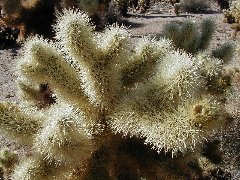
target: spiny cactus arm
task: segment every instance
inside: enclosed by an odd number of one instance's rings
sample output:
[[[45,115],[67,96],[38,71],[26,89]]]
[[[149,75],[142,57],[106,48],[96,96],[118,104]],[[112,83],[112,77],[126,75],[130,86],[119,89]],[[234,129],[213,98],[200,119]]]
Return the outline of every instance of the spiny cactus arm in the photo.
[[[129,33],[127,32],[125,27],[121,27],[116,25],[110,27],[103,33],[99,34],[96,38],[96,43],[98,44],[98,48],[101,50],[101,54],[95,63],[92,67],[88,67],[83,65],[81,67],[83,76],[82,77],[87,94],[90,94],[91,99],[93,103],[109,109],[114,106],[113,104],[117,102],[117,99],[121,98],[121,93],[120,93],[122,85],[120,81],[120,70],[125,61],[131,56],[131,52],[129,50]]]
[[[21,92],[20,91],[20,96],[24,99],[28,100],[29,101],[36,101],[37,99],[38,94],[39,92],[39,88],[37,86],[33,86],[27,83],[25,83],[22,81],[18,81],[18,86]]]
[[[92,153],[96,147],[95,146],[91,136],[91,131],[88,127],[88,123],[90,122],[84,114],[70,106],[57,104],[51,107],[49,117],[43,125],[43,127],[36,136],[33,147],[36,151],[44,156],[44,159],[48,159],[49,161],[53,161],[60,164],[76,164],[81,165],[86,159],[90,158]]]
[[[80,11],[69,10],[65,10],[62,14],[58,14],[57,22],[55,26],[54,26],[56,33],[56,39],[60,42],[61,48],[76,60],[82,63],[84,63],[85,66],[92,67],[95,63],[99,57],[100,53],[94,38],[95,37],[93,31],[93,26],[90,25],[90,20],[88,16],[84,13]]]
[[[17,152],[12,151],[5,147],[1,149],[0,154],[0,168],[3,169],[3,178],[5,179],[9,179],[9,177],[13,170],[15,164],[19,161],[18,156],[16,153]]]
[[[193,47],[192,47],[194,42],[197,35],[197,27],[196,23],[195,23],[191,21],[185,21],[181,26],[178,33],[178,42],[176,43],[177,47],[178,47],[185,50],[190,53],[192,53]]]
[[[176,48],[180,48],[190,53],[194,53],[194,49],[193,47],[196,40],[197,34],[197,28],[196,23],[195,23],[191,21],[185,21],[181,24],[179,24],[175,22],[171,22],[165,25],[164,27],[163,36],[173,41],[173,46],[174,44]]]
[[[218,96],[219,98],[223,98],[223,95],[228,89],[231,85],[231,80],[233,76],[232,72],[231,74],[227,73],[224,64],[225,66],[225,62],[222,59],[216,58],[211,55],[204,53],[201,52],[196,55],[196,56],[198,60],[198,64],[202,67],[200,70],[201,71],[201,75],[205,78],[206,82],[206,89],[208,93],[214,94]],[[226,52],[227,54],[229,53],[227,52]]]
[[[106,38],[105,43],[110,43],[103,46],[98,45],[101,43],[96,40],[101,40],[102,38],[98,39],[96,35],[92,32],[92,26],[90,26],[89,21],[87,15],[81,12],[69,10],[60,15],[59,16],[57,25],[55,26],[57,37],[65,53],[72,57],[74,62],[79,65],[78,67],[81,72],[81,79],[83,83],[83,87],[84,91],[90,99],[91,103],[98,107],[110,109],[112,105],[119,97],[120,93],[118,93],[120,88],[119,73],[119,68],[116,61],[120,60],[124,54],[123,51],[127,49],[126,47],[122,48],[127,42],[128,38],[128,34],[124,28],[113,28],[108,31],[109,35],[103,34],[105,35],[101,36]],[[110,55],[111,48],[113,48],[113,52],[112,57],[108,55]]]
[[[197,64],[200,64],[198,65],[202,67],[201,68],[200,70],[202,75],[207,79],[211,79],[215,77],[219,77],[223,68],[223,61],[220,59],[215,58],[205,53],[200,52],[195,56],[198,61]]]
[[[99,34],[99,38],[97,40],[98,45],[102,50],[103,55],[104,59],[103,60],[110,63],[112,62],[114,63],[119,62],[115,59],[117,58],[121,58],[120,61],[124,61],[123,60],[121,57],[126,53],[128,53],[129,45],[129,41],[130,35],[127,30],[124,26],[119,26],[116,24],[117,25],[113,25],[107,28],[104,33]]]
[[[138,83],[142,82],[147,79],[150,75],[154,73],[155,67],[157,62],[162,60],[162,59],[165,55],[165,53],[171,49],[172,49],[171,42],[165,39],[161,39],[157,41],[153,39],[143,38],[143,39],[139,41],[135,48],[131,58],[127,61],[122,70],[121,75],[121,81],[124,87],[131,87]]]
[[[178,42],[179,34],[179,27],[178,23],[174,22],[173,22],[166,24],[164,27],[163,33],[163,37],[164,37],[171,40],[176,47],[178,47],[179,40]]]
[[[225,119],[221,118],[223,113],[219,103],[211,102],[208,97],[204,97],[204,100],[199,99],[199,100],[192,103],[186,102],[186,104],[180,105],[175,109],[164,110],[160,112],[153,110],[151,106],[146,106],[146,103],[141,105],[145,107],[145,111],[140,109],[136,109],[139,105],[133,102],[124,103],[116,109],[115,113],[109,117],[108,123],[115,133],[120,133],[127,137],[128,135],[143,138],[145,139],[145,143],[149,144],[155,149],[159,152],[163,150],[167,152],[172,152],[175,156],[179,151],[184,153],[189,150],[193,150],[197,144],[203,142],[208,136],[212,130],[217,129],[222,126]]]
[[[177,101],[180,97],[180,100],[188,99],[189,98],[193,98],[198,95],[199,91],[205,86],[204,81],[205,79],[200,75],[199,66],[194,63],[198,60],[183,51],[170,51],[158,65],[156,75],[152,76],[150,80],[152,84],[154,84],[159,87],[165,99],[171,99]]]
[[[69,101],[72,101],[76,103],[80,106],[80,104],[83,106],[87,105],[90,106],[90,104],[82,89],[81,84],[80,76],[77,70],[72,67],[69,62],[67,62],[57,50],[52,43],[49,43],[41,38],[35,37],[26,42],[22,57],[19,62],[18,67],[20,76],[22,76],[26,79],[32,80],[38,83],[49,83],[54,92],[60,97]]]
[[[170,24],[165,25],[163,33],[163,36],[172,40],[176,48],[180,48],[188,52],[189,53],[195,54],[196,53],[200,50],[205,50],[208,46],[212,38],[212,36],[215,30],[215,25],[213,21],[209,19],[207,19],[202,22],[202,30],[200,35],[198,34],[197,27],[196,23],[190,21],[186,21],[179,25],[178,23],[174,22],[168,23]]]
[[[211,40],[212,40],[213,34],[214,33],[216,28],[215,29],[215,25],[214,21],[210,20],[211,19],[207,19],[203,21],[201,25],[201,36],[199,40],[199,42],[197,42],[198,46],[197,49],[199,50],[203,50],[207,49]]]
[[[35,115],[31,115],[23,112],[16,106],[12,105],[8,103],[0,103],[0,127],[1,131],[11,138],[16,139],[25,143],[29,144],[33,139],[33,137],[41,127],[41,124],[43,120],[42,118],[37,116],[37,114]]]
[[[224,108],[225,104],[222,102],[218,100],[216,96],[208,95],[203,95],[203,96],[197,99],[192,103],[190,104],[189,109],[190,115],[195,126],[205,131],[211,132],[213,130],[218,130],[222,127],[224,127],[228,119],[228,114]]]
[[[185,152],[187,148],[186,141],[185,143],[187,137],[192,137],[196,136],[195,131],[192,131],[191,125],[190,127],[188,123],[182,122],[186,118],[183,114],[179,113],[176,115],[170,117],[169,118],[170,114],[155,114],[155,116],[150,116],[152,115],[146,113],[144,114],[140,114],[129,109],[130,107],[122,109],[123,111],[116,112],[111,118],[110,126],[114,132],[123,134],[125,136],[135,136],[141,138],[146,138],[145,142],[152,146],[159,152],[164,148],[166,152],[169,151],[173,151],[174,154],[179,150]],[[188,145],[192,145],[193,143],[191,140]],[[185,128],[183,132],[181,128]],[[162,119],[166,117],[168,119]],[[183,133],[185,134],[180,134]]]
[[[15,180],[31,180],[35,179],[42,180],[42,179],[47,180],[59,179],[70,180],[77,179],[76,171],[75,167],[71,166],[58,165],[53,163],[47,162],[46,159],[45,161],[41,155],[35,154],[35,157],[31,156],[23,159],[22,160],[19,164],[15,166],[14,171],[11,175],[10,179]]]
[[[232,44],[230,43],[226,43],[217,48],[212,51],[211,55],[216,58],[223,60],[224,63],[228,63],[232,58],[234,53],[234,49]]]

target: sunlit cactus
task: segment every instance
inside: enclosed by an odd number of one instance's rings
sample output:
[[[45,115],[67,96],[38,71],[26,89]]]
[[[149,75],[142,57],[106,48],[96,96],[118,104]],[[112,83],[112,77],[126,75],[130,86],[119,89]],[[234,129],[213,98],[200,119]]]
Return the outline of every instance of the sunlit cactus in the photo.
[[[213,21],[208,19],[202,22],[201,27],[201,32],[198,31],[198,28],[197,24],[191,21],[185,21],[180,24],[176,23],[177,22],[172,22],[166,25],[164,28],[163,36],[172,40],[176,48],[180,48],[183,49],[188,52],[194,54],[198,52],[199,51],[207,49],[212,38],[212,36],[215,30],[215,25]]]
[[[144,178],[156,179],[168,177],[179,179],[183,179],[189,176],[193,169],[177,175],[173,173],[173,162],[180,169],[186,166],[188,161],[194,160],[194,152],[199,152],[203,143],[213,131],[225,126],[228,116],[224,108],[226,91],[232,84],[220,85],[226,76],[223,72],[226,60],[224,52],[219,53],[219,59],[203,53],[194,56],[181,50],[175,50],[170,41],[166,39],[155,40],[146,37],[133,44],[126,28],[115,25],[108,28],[102,33],[94,33],[87,14],[76,10],[65,10],[58,18],[55,26],[56,36],[54,41],[49,41],[37,36],[29,39],[24,45],[18,63],[17,69],[20,94],[23,100],[19,105],[0,103],[0,128],[6,136],[26,145],[32,148],[29,156],[21,159],[19,163],[15,168],[10,178],[14,180],[49,179],[98,179],[119,178],[128,179],[132,177],[136,179]],[[39,84],[47,84],[51,89],[51,93],[54,98],[53,102],[40,107],[32,102],[40,100],[35,92]]]

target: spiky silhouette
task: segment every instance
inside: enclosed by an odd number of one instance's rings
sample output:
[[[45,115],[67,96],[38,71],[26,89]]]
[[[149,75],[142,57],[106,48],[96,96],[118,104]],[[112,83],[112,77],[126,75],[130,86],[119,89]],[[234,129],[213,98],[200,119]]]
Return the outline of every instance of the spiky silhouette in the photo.
[[[37,36],[30,39],[25,43],[17,68],[19,76],[18,80],[23,96],[23,101],[18,105],[7,103],[0,103],[0,130],[9,137],[29,146],[32,150],[29,156],[19,160],[19,164],[15,166],[10,178],[14,180],[51,179],[138,179],[142,178],[151,179],[184,179],[194,177],[202,177],[202,166],[196,162],[201,156],[201,146],[213,131],[225,126],[228,119],[228,114],[225,110],[225,103],[226,91],[231,84],[224,83],[227,75],[222,73],[225,61],[203,53],[193,56],[181,50],[175,50],[169,40],[163,39],[156,40],[143,37],[138,43],[132,44],[129,34],[125,28],[116,25],[110,27],[100,34],[93,33],[93,28],[89,23],[88,15],[78,11],[66,10],[59,17],[54,28],[56,32],[55,41],[49,41]],[[52,91],[56,101],[48,107],[42,109],[36,108],[32,102],[36,96],[31,96],[35,89],[39,88],[38,84],[48,84]],[[33,97],[30,101],[24,97]]]

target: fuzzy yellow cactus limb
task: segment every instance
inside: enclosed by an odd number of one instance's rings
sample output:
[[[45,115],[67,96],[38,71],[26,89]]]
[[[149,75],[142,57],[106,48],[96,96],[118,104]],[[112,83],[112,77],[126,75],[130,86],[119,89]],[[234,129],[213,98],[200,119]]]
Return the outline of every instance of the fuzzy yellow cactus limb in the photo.
[[[196,55],[192,55],[180,50],[175,50],[167,39],[152,40],[145,37],[133,46],[125,27],[113,26],[101,34],[93,33],[88,17],[80,11],[66,10],[59,16],[55,28],[57,36],[54,40],[50,42],[37,37],[28,40],[25,45],[18,66],[20,89],[34,99],[36,86],[40,83],[47,83],[53,91],[57,101],[47,108],[31,111],[32,106],[27,106],[19,111],[9,112],[5,106],[0,111],[1,129],[8,129],[5,123],[21,115],[25,118],[31,115],[30,121],[41,112],[43,118],[38,128],[29,130],[33,139],[28,144],[33,148],[28,158],[22,159],[12,175],[12,179],[103,179],[123,177],[127,179],[138,177],[153,179],[172,177],[176,179],[185,179],[190,176],[172,175],[167,169],[177,161],[167,161],[176,156],[180,159],[192,151],[201,151],[197,147],[215,130],[220,128],[227,118],[225,112],[225,93],[212,93],[209,84],[213,85],[218,83],[223,77],[224,61],[213,57],[202,52]],[[128,156],[132,157],[130,162],[124,162]],[[24,129],[25,124],[20,122],[20,129]],[[149,167],[142,162],[149,162]],[[140,144],[136,150],[135,144]],[[120,157],[114,157],[120,153]],[[150,151],[149,155],[144,155]]]
[[[79,72],[74,71],[74,67],[71,67],[70,63],[66,61],[54,47],[50,46],[48,42],[40,38],[35,37],[26,43],[22,58],[18,65],[20,75],[21,75],[38,83],[44,83],[49,82],[55,93],[60,95],[63,98],[70,101],[76,101],[81,103],[82,105],[88,103],[87,98],[84,94],[80,84],[81,84],[79,77]]]
[[[191,97],[193,97],[198,94],[198,90],[202,88],[199,88],[204,86],[204,81],[203,77],[201,77],[199,69],[196,63],[197,60],[192,57],[184,52],[182,51],[174,51],[167,53],[163,60],[159,63],[158,68],[156,75],[151,78],[152,83],[157,85],[158,86],[162,86],[161,90],[163,94],[171,98],[178,97],[185,99]]]
[[[215,25],[213,21],[209,19],[207,19],[202,22],[201,27],[201,32],[198,32],[198,28],[196,24],[196,23],[189,21],[182,22],[181,24],[175,23],[177,22],[172,22],[166,25],[164,29],[163,36],[172,40],[176,48],[180,48],[188,52],[189,53],[195,54],[199,51],[201,51],[207,49],[212,38],[212,36],[215,30]]]
[[[37,97],[39,93],[39,86],[35,84],[31,84],[27,82],[29,81],[25,81],[24,83],[24,80],[18,80],[18,84],[19,90],[21,90],[20,94],[21,98],[25,99],[29,101],[33,101],[37,99],[39,97]]]
[[[199,41],[198,49],[201,50],[203,50],[207,48],[208,47],[211,40],[216,27],[215,26],[214,22],[212,20],[208,19],[207,19],[203,21],[201,25],[201,37]]]
[[[45,176],[51,178],[47,174],[48,172],[45,166],[49,168],[56,168],[61,165],[64,166],[64,164],[72,165],[70,168],[74,165],[80,166],[89,158],[96,147],[91,139],[91,129],[88,128],[90,119],[87,121],[83,118],[90,118],[83,115],[84,114],[65,104],[61,105],[55,104],[52,109],[44,111],[46,117],[40,121],[35,122],[32,116],[27,117],[27,115],[16,110],[12,107],[7,109],[14,115],[6,112],[6,108],[1,107],[1,111],[5,112],[1,117],[5,122],[10,121],[10,125],[6,123],[3,125],[1,121],[1,126],[7,135],[12,135],[14,139],[19,139],[28,145],[33,143],[33,149],[35,153],[35,156],[40,156],[36,163],[36,158],[31,158],[23,162],[22,161],[14,174],[13,172],[13,179],[30,179],[40,177],[44,178]],[[49,161],[44,162],[44,168],[41,163],[44,159]],[[69,172],[65,172],[66,167],[62,169],[64,174]],[[49,162],[56,164],[52,167]],[[14,117],[17,122],[14,122]]]
[[[31,115],[26,113],[21,110],[16,106],[11,105],[7,103],[1,103],[0,106],[0,114],[1,114],[0,118],[0,122],[1,126],[0,127],[1,131],[5,133],[8,136],[14,139],[29,143],[29,141],[33,141],[33,136],[41,127],[41,123],[43,120],[41,116],[39,117],[37,116],[37,112],[35,115]]]
[[[188,104],[178,107],[177,110],[172,109],[172,110],[159,113],[151,109],[146,112],[138,113],[134,108],[135,103],[130,106],[121,107],[122,111],[117,110],[117,112],[111,117],[111,121],[110,123],[113,129],[118,132],[121,132],[125,135],[137,136],[141,137],[145,137],[145,143],[150,144],[159,152],[164,149],[166,152],[171,151],[174,156],[178,152],[186,152],[190,149],[194,149],[196,145],[203,141],[210,134],[213,129],[218,128],[214,125],[222,124],[224,121],[224,119],[218,121],[215,117],[214,112],[211,112],[208,107],[204,107],[206,106],[199,104],[199,107],[203,106],[201,112],[196,112],[196,105],[192,104]]]
[[[198,53],[196,56],[197,60],[198,58],[198,63],[201,64],[202,67],[201,70],[200,70],[203,76],[211,78],[216,77],[218,77],[221,73],[223,66],[223,61],[220,59],[215,58],[203,53]]]
[[[170,41],[163,39],[160,40],[162,41],[157,41],[153,39],[144,38],[138,42],[134,50],[134,53],[131,58],[127,61],[125,66],[122,70],[122,77],[121,81],[122,81],[124,87],[130,87],[134,85],[143,81],[144,80],[156,71],[155,67],[157,62],[161,61],[167,51],[168,51],[172,48],[171,45]]]
[[[0,155],[0,168],[4,169],[3,170],[3,173],[4,179],[8,179],[10,174],[11,174],[15,165],[18,161],[18,157],[16,153],[11,151],[7,148],[3,148],[2,150],[1,148]]]
[[[192,44],[195,40],[197,33],[197,28],[196,24],[190,21],[187,21],[183,23],[179,31],[178,40],[179,45],[176,46],[179,46],[183,49],[189,49],[193,47],[188,47],[194,45]],[[184,36],[187,34],[188,34],[188,36]]]
[[[85,118],[84,113],[77,111],[73,107],[69,107],[65,105],[55,105],[52,110],[52,113],[50,113],[49,118],[43,125],[43,127],[38,133],[34,142],[34,149],[44,156],[50,161],[54,161],[60,164],[82,164],[82,160],[83,161],[91,157],[91,153],[96,147],[91,139],[91,132],[88,131],[88,129]]]
[[[161,150],[170,151],[175,155],[178,152],[186,152],[190,149],[194,149],[196,145],[204,141],[214,129],[218,129],[223,126],[228,114],[223,109],[223,104],[217,100],[217,96],[211,96],[207,90],[207,80],[216,77],[221,77],[221,73],[223,64],[222,61],[214,58],[202,58],[198,56],[193,57],[182,51],[169,51],[158,63],[156,73],[149,78],[150,84],[139,86],[131,96],[125,98],[115,110],[113,114],[109,116],[109,125],[115,131],[123,133],[126,137],[127,135],[147,138],[144,143],[149,143],[160,152]],[[208,93],[209,96],[203,95]]]
[[[227,73],[227,69],[225,69],[225,64],[227,64],[231,58],[232,56],[233,47],[231,44],[227,45],[223,45],[218,49],[212,51],[212,54],[208,55],[203,53],[198,53],[196,57],[203,68],[201,68],[201,74],[206,77],[206,79],[207,91],[212,94],[224,99],[223,95],[226,91],[231,85],[231,80],[234,75],[231,73]],[[221,58],[222,59],[215,58],[214,56]]]
[[[104,61],[108,62],[109,63],[120,63],[124,60],[121,58],[127,58],[126,54],[126,48],[128,47],[128,43],[130,35],[125,27],[116,25],[112,25],[114,26],[109,27],[105,30],[103,35],[99,34],[98,42],[98,46],[101,48],[104,59]]]
[[[226,43],[217,48],[212,51],[212,56],[219,59],[223,60],[224,63],[228,63],[232,58],[234,53],[234,49],[232,44],[230,43]]]
[[[119,59],[124,53],[127,49],[126,39],[130,36],[127,31],[120,27],[110,28],[110,30],[106,31],[102,37],[98,37],[92,33],[92,26],[89,26],[89,21],[88,17],[84,14],[78,12],[70,11],[63,14],[65,15],[60,15],[57,23],[55,27],[56,31],[56,37],[61,43],[63,49],[69,53],[69,55],[73,57],[73,60],[77,65],[81,72],[82,79],[83,83],[82,84],[84,91],[87,95],[93,104],[103,107],[110,107],[112,103],[116,100],[119,93],[120,84],[118,70],[118,62],[123,59]],[[106,44],[103,48],[101,44]]]
[[[11,176],[10,178],[14,180],[31,180],[36,179],[42,180],[40,179],[49,180],[77,180],[77,175],[75,167],[71,166],[57,165],[53,163],[50,163],[44,160],[43,160],[41,156],[36,156],[34,157],[35,158],[31,157],[26,158],[19,163],[14,169],[14,171]]]

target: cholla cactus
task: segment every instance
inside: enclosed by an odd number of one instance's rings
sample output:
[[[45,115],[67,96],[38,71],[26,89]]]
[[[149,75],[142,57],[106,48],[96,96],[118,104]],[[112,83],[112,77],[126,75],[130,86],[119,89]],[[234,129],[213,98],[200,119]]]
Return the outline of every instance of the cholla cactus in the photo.
[[[56,34],[56,41],[49,41],[39,37],[30,38],[25,44],[18,65],[20,89],[24,95],[31,94],[38,84],[44,84],[48,83],[56,97],[56,102],[49,107],[42,109],[35,108],[32,103],[23,103],[16,105],[5,103],[0,103],[0,129],[8,136],[33,148],[29,157],[21,159],[11,175],[11,179],[15,180],[46,179],[106,179],[110,178],[137,179],[143,178],[156,179],[168,178],[177,179],[186,179],[194,170],[189,167],[187,162],[195,159],[193,151],[200,151],[200,146],[211,133],[224,125],[228,116],[224,108],[225,89],[229,86],[220,86],[219,83],[225,76],[221,73],[224,66],[224,61],[207,55],[192,56],[183,51],[175,51],[169,40],[163,39],[158,40],[143,38],[134,46],[131,42],[128,33],[124,27],[114,26],[110,27],[101,34],[93,34],[93,27],[89,25],[89,19],[86,14],[78,11],[67,10],[59,16],[55,26]],[[181,174],[174,174],[172,164],[181,171]],[[212,91],[212,85],[219,87]]]
[[[237,23],[238,21],[239,23],[240,17],[240,2],[237,0],[233,0],[230,4],[230,8],[224,11],[225,16],[230,15],[234,17]]]
[[[164,30],[162,35],[166,38],[171,39],[176,48],[178,48],[182,49],[187,52],[193,54],[198,54],[199,52],[207,50],[209,46],[211,40],[215,31],[215,25],[213,21],[209,19],[207,19],[202,21],[201,28],[201,32],[198,31],[198,29],[197,24],[191,21],[186,21],[182,22],[179,24],[175,22],[169,22],[171,23],[165,25]],[[226,62],[230,60],[232,58],[233,54],[233,45],[230,43],[225,43],[216,49],[212,50],[211,55],[216,58],[222,59]]]
[[[1,149],[0,154],[0,169],[3,169],[4,174],[3,174],[5,178],[6,179],[7,179],[9,175],[14,167],[14,166],[17,162],[18,161],[17,154],[14,154],[16,153],[10,151],[6,148],[2,148],[4,149]]]
[[[125,16],[127,15],[128,9],[129,7],[134,6],[134,8],[136,8],[140,10],[140,13],[145,13],[150,6],[150,0],[115,0],[118,10],[120,14],[120,15]]]
[[[215,25],[213,21],[212,21],[208,19],[202,22],[201,27],[201,33],[198,32],[198,29],[197,24],[191,21],[186,21],[179,24],[175,22],[172,22],[166,25],[164,28],[163,36],[172,40],[176,48],[180,48],[183,49],[188,52],[194,54],[201,50],[205,50],[208,47],[215,29]]]
[[[224,14],[226,22],[231,23],[236,23],[230,28],[234,29],[233,38],[236,38],[237,34],[240,30],[240,1],[236,0],[235,0],[230,3],[230,8],[224,11]]]

